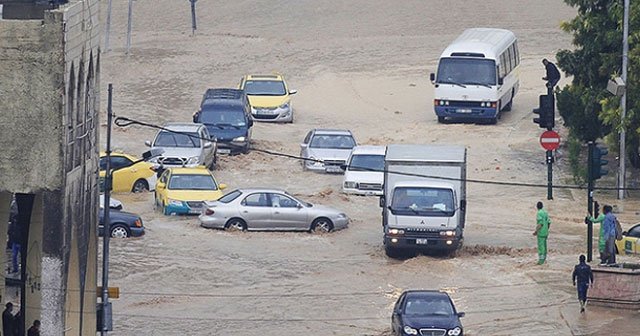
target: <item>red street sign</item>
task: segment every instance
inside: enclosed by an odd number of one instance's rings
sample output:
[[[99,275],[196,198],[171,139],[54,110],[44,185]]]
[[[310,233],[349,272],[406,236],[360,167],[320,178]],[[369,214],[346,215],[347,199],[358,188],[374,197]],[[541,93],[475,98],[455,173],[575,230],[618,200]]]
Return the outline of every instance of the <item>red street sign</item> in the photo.
[[[553,131],[546,131],[541,134],[540,139],[540,143],[543,148],[544,149],[549,151],[554,150],[556,150],[560,145],[560,136],[557,132]]]

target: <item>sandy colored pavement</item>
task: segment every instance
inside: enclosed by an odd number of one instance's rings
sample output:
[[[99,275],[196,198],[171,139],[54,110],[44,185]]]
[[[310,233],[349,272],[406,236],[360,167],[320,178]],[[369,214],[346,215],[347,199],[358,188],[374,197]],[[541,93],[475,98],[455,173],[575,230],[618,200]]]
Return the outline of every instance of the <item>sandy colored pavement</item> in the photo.
[[[257,124],[254,129],[254,147],[298,155],[300,142],[308,130],[315,127],[351,128],[360,144],[415,143],[442,143],[468,146],[470,179],[546,184],[544,153],[537,142],[541,131],[531,120],[538,94],[544,93],[542,57],[552,58],[557,50],[570,47],[570,37],[559,30],[559,24],[576,14],[560,0],[531,1],[397,0],[274,0],[198,1],[198,31],[192,37],[188,0],[135,0],[131,56],[124,56],[127,1],[119,0],[113,3],[112,50],[101,57],[102,102],[105,106],[107,82],[115,85],[114,112],[119,115],[159,124],[169,121],[189,121],[207,87],[235,87],[243,74],[278,71],[286,75],[291,87],[300,91],[293,99],[296,123],[287,125]],[[468,212],[465,247],[454,257],[422,256],[401,261],[388,259],[383,252],[379,200],[340,194],[341,177],[302,172],[299,161],[253,152],[248,155],[224,157],[215,176],[231,187],[278,186],[310,201],[342,208],[353,220],[348,229],[319,237],[305,233],[228,233],[200,228],[195,217],[165,217],[153,211],[151,192],[139,195],[117,194],[127,210],[143,215],[148,234],[141,239],[111,240],[111,285],[121,287],[121,299],[114,301],[114,335],[389,335],[391,306],[404,288],[448,289],[460,310],[468,313],[463,320],[466,335],[577,335],[632,334],[640,328],[639,313],[588,306],[588,313],[581,316],[570,277],[572,266],[585,248],[585,191],[555,190],[554,200],[547,202],[552,219],[549,264],[535,266],[534,204],[547,196],[544,188],[507,187],[476,183],[468,184]],[[511,112],[506,112],[497,125],[438,124],[432,108],[433,88],[428,79],[442,50],[465,28],[483,26],[508,28],[518,36],[521,56],[521,90]],[[114,146],[137,155],[145,150],[143,141],[154,137],[151,129],[132,127],[114,129]],[[618,203],[624,224],[638,221],[637,200]],[[555,182],[570,183],[564,150],[559,151]],[[597,195],[604,203],[614,195]]]

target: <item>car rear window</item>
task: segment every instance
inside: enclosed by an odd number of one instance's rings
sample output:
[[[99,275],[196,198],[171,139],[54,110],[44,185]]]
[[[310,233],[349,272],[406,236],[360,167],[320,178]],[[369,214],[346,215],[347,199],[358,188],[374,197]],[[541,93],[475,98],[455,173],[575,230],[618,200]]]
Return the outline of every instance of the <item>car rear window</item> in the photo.
[[[217,200],[220,202],[225,203],[229,203],[238,198],[242,193],[238,190],[234,190],[226,194],[219,199]]]

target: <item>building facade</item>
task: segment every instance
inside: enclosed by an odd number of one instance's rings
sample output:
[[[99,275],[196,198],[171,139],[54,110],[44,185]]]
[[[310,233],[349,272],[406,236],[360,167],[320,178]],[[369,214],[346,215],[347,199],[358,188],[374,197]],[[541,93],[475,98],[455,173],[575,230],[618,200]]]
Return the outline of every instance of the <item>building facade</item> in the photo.
[[[44,1],[34,0],[1,0],[3,17],[0,21],[0,148],[0,236],[6,240],[11,199],[15,196],[19,211],[17,224],[21,231],[21,271],[13,283],[0,281],[0,301],[3,306],[10,300],[21,310],[26,329],[37,319],[42,322],[41,335],[90,335],[96,333],[97,238],[98,210],[98,130],[100,55],[99,0]],[[6,254],[0,254],[3,261],[7,264]]]

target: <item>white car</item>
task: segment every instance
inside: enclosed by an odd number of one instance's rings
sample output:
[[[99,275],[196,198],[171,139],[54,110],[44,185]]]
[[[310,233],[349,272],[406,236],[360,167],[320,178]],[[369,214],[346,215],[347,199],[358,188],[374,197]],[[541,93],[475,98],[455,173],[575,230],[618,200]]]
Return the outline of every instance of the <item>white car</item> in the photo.
[[[165,130],[160,130],[153,141],[145,141],[145,145],[154,149],[158,148],[163,150],[163,154],[148,161],[155,164],[160,164],[164,167],[193,167],[202,165],[212,170],[214,169],[217,161],[217,140],[211,137],[207,129],[203,124],[195,123],[169,123],[164,126]],[[204,139],[212,139],[209,141]]]
[[[348,194],[367,195],[375,195],[380,196],[383,194],[384,162],[386,146],[355,146],[348,160],[346,170],[344,176],[342,187],[343,192]]]
[[[308,160],[303,160],[303,170],[331,173],[344,173],[343,168],[352,150],[356,145],[356,142],[351,131],[339,129],[314,129],[309,131],[300,146],[301,152],[300,156]]]
[[[122,210],[123,208],[122,202],[112,197],[110,197],[110,208],[113,209],[118,210]],[[100,194],[99,199],[99,205],[100,209],[104,208],[104,194]]]

